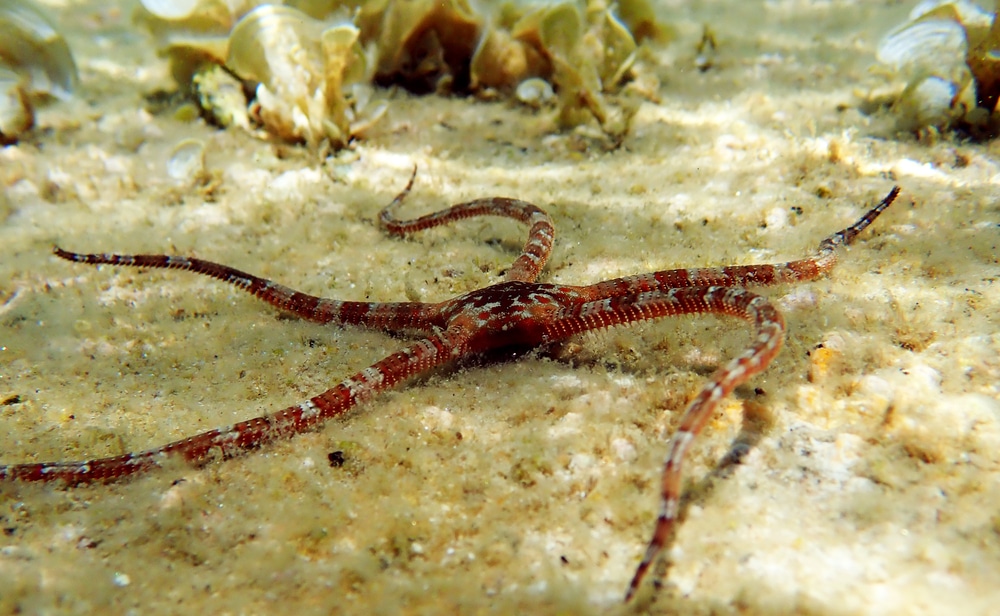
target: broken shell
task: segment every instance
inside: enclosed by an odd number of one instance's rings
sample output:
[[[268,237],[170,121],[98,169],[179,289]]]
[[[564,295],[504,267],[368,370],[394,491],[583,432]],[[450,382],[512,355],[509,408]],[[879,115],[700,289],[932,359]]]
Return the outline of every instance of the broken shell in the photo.
[[[583,18],[577,4],[568,2],[561,2],[544,11],[538,25],[542,42],[553,52],[568,56],[573,53],[581,38],[583,30]]]
[[[969,42],[969,51],[966,57],[967,63],[976,83],[976,105],[992,113],[995,109],[1000,98],[1000,21],[994,13],[992,24],[988,27],[979,27],[966,24],[966,31]]]
[[[367,63],[359,44],[360,30],[352,24],[342,23],[326,28],[321,35],[321,43],[324,54],[326,72],[328,80],[333,78],[342,83],[347,84],[359,83],[367,78]]]
[[[30,100],[24,87],[25,78],[9,69],[0,66],[0,145],[5,145],[15,142],[19,135],[31,129],[34,123],[34,115]]]
[[[182,141],[173,149],[166,165],[167,176],[178,182],[189,183],[193,182],[203,175],[205,163],[205,146],[202,141],[195,139],[187,139]]]
[[[77,69],[66,41],[38,8],[26,0],[4,0],[0,5],[0,64],[28,78],[25,86],[29,91],[49,94],[59,98],[68,98],[78,83]]]
[[[355,118],[350,122],[350,135],[352,138],[357,137],[365,137],[370,130],[375,125],[387,114],[389,106],[388,102],[382,100],[371,103],[359,108],[359,112],[354,114]]]
[[[323,122],[325,136],[335,145],[340,146],[345,145],[354,133],[352,122],[354,114],[352,106],[347,97],[347,87],[361,81],[366,77],[366,65],[359,41],[360,30],[351,24],[341,24],[324,30],[321,36],[321,45],[324,61],[323,73],[325,96],[327,105]],[[368,127],[368,123],[363,123],[358,126]]]

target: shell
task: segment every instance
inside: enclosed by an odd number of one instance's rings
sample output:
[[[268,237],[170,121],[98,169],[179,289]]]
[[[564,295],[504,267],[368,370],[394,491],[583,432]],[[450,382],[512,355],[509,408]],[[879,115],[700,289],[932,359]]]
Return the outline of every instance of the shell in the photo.
[[[229,32],[238,19],[262,2],[255,0],[141,0],[141,4],[134,16],[134,21],[149,30],[160,43],[173,37],[210,34],[225,34]]]
[[[345,93],[345,86],[365,76],[364,56],[358,41],[361,31],[350,23],[328,26],[291,7],[274,5],[262,5],[246,15],[237,23],[229,37],[228,67],[242,79],[256,83],[256,114],[269,132],[291,141],[304,141],[312,147],[327,139],[337,147],[345,145],[350,137],[350,105]]]
[[[598,72],[601,79],[602,90],[612,91],[618,88],[624,80],[626,75],[635,62],[637,45],[629,29],[620,18],[609,10],[605,10],[585,40],[596,47],[591,51],[598,63]]]
[[[29,92],[46,94],[65,99],[70,97],[78,82],[77,68],[65,39],[57,32],[53,24],[32,4],[26,0],[4,0],[0,5],[0,66],[4,66],[28,79],[24,86]]]
[[[34,125],[34,104],[45,97],[70,98],[79,81],[75,63],[66,41],[39,9],[26,0],[3,0],[0,4],[0,145],[13,143]]]

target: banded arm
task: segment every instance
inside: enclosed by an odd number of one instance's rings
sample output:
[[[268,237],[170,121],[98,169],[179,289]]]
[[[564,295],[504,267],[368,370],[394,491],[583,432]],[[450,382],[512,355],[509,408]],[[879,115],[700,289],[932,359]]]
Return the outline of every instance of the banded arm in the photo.
[[[455,349],[463,350],[466,342],[459,336],[444,334],[421,339],[344,380],[332,388],[301,403],[270,414],[208,431],[149,450],[111,457],[75,462],[43,462],[0,466],[0,481],[31,481],[38,482],[61,481],[70,486],[97,481],[113,481],[159,468],[175,460],[181,460],[195,466],[203,466],[212,461],[231,458],[275,441],[284,440],[316,428],[327,420],[342,415],[360,403],[406,379],[453,360]]]
[[[812,280],[830,271],[837,262],[839,246],[851,244],[857,236],[876,220],[878,216],[892,204],[901,189],[896,185],[877,205],[869,210],[852,225],[829,236],[822,241],[815,253],[808,257],[783,263],[666,270],[608,280],[591,286],[588,290],[590,299],[594,300],[626,294],[647,292],[657,289],[664,291],[675,288],[721,286],[725,287],[768,286]]]
[[[392,210],[401,203],[411,191],[417,170],[415,166],[408,183],[391,203],[381,210],[379,218],[380,226],[392,235],[402,236],[465,219],[481,216],[497,216],[509,218],[529,225],[529,233],[521,254],[507,271],[505,281],[535,282],[550,256],[555,237],[555,228],[549,215],[533,204],[522,200],[500,197],[478,199],[454,205],[446,209],[414,219],[400,220],[393,217]]]

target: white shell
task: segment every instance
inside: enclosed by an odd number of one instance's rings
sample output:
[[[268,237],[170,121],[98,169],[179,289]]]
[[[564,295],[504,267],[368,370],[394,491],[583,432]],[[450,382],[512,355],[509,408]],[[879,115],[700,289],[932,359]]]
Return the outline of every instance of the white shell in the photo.
[[[898,71],[910,74],[924,72],[950,76],[957,67],[964,66],[967,47],[965,31],[961,24],[951,20],[941,19],[928,19],[905,24],[889,32],[880,42],[877,49],[877,60],[892,67]]]

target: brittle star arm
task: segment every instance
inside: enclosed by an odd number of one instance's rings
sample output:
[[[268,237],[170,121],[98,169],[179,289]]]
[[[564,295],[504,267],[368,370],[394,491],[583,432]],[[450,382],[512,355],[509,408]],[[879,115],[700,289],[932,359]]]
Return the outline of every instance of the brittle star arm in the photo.
[[[396,333],[416,330],[430,333],[443,324],[438,315],[438,305],[415,302],[393,302],[377,303],[333,300],[306,294],[274,282],[222,264],[195,258],[165,255],[81,254],[54,247],[54,255],[69,261],[94,265],[106,265],[185,270],[226,282],[276,307],[313,322],[354,325]]]
[[[111,481],[162,467],[173,460],[181,460],[198,467],[215,460],[227,459],[269,443],[314,429],[324,421],[342,415],[364,400],[393,387],[401,381],[420,374],[452,360],[465,349],[464,334],[444,333],[419,340],[346,379],[334,387],[301,403],[270,414],[216,429],[145,451],[81,462],[46,462],[0,466],[0,481],[62,481],[69,485],[100,481]]]
[[[548,214],[533,204],[522,200],[500,197],[478,199],[454,205],[446,209],[414,219],[397,220],[391,211],[404,200],[412,188],[417,170],[415,166],[408,183],[392,202],[380,211],[379,224],[391,235],[402,236],[464,219],[480,216],[497,216],[510,218],[529,225],[529,233],[521,254],[507,271],[505,279],[509,281],[535,282],[551,254],[555,233],[554,225]]]
[[[753,345],[714,374],[687,408],[669,444],[661,482],[661,509],[645,554],[630,583],[625,600],[630,601],[655,558],[667,543],[675,524],[680,500],[682,463],[689,446],[711,416],[718,402],[739,385],[766,368],[779,351],[784,339],[785,328],[783,318],[766,299],[737,287],[741,285],[769,285],[813,279],[830,270],[836,263],[838,246],[849,244],[892,204],[899,192],[899,187],[894,187],[887,196],[852,225],[825,238],[813,256],[783,264],[672,270],[612,280],[577,289],[585,302],[565,309],[566,315],[547,326],[545,339],[553,342],[579,332],[665,316],[700,313],[714,313],[740,317],[755,323],[757,335]],[[702,281],[717,283],[710,286],[699,286]]]
[[[835,266],[838,256],[838,247],[851,244],[878,216],[894,202],[900,190],[896,185],[877,205],[869,210],[852,225],[825,238],[812,256],[782,263],[667,270],[609,280],[587,287],[587,297],[592,300],[657,290],[665,291],[674,288],[719,286],[732,287],[755,286],[768,286],[812,280],[828,272]]]
[[[780,350],[785,336],[785,324],[782,316],[765,298],[740,288],[714,286],[678,288],[662,291],[656,290],[583,303],[566,311],[566,315],[556,320],[545,328],[545,342],[554,342],[577,333],[639,321],[671,316],[709,313],[741,318],[755,324],[755,336],[753,344],[714,373],[686,409],[670,442],[662,474],[660,491],[661,505],[654,530],[645,554],[632,579],[625,600],[631,599],[656,556],[667,543],[676,522],[680,500],[683,460],[690,445],[712,415],[719,401],[728,395],[738,386],[765,369]]]

